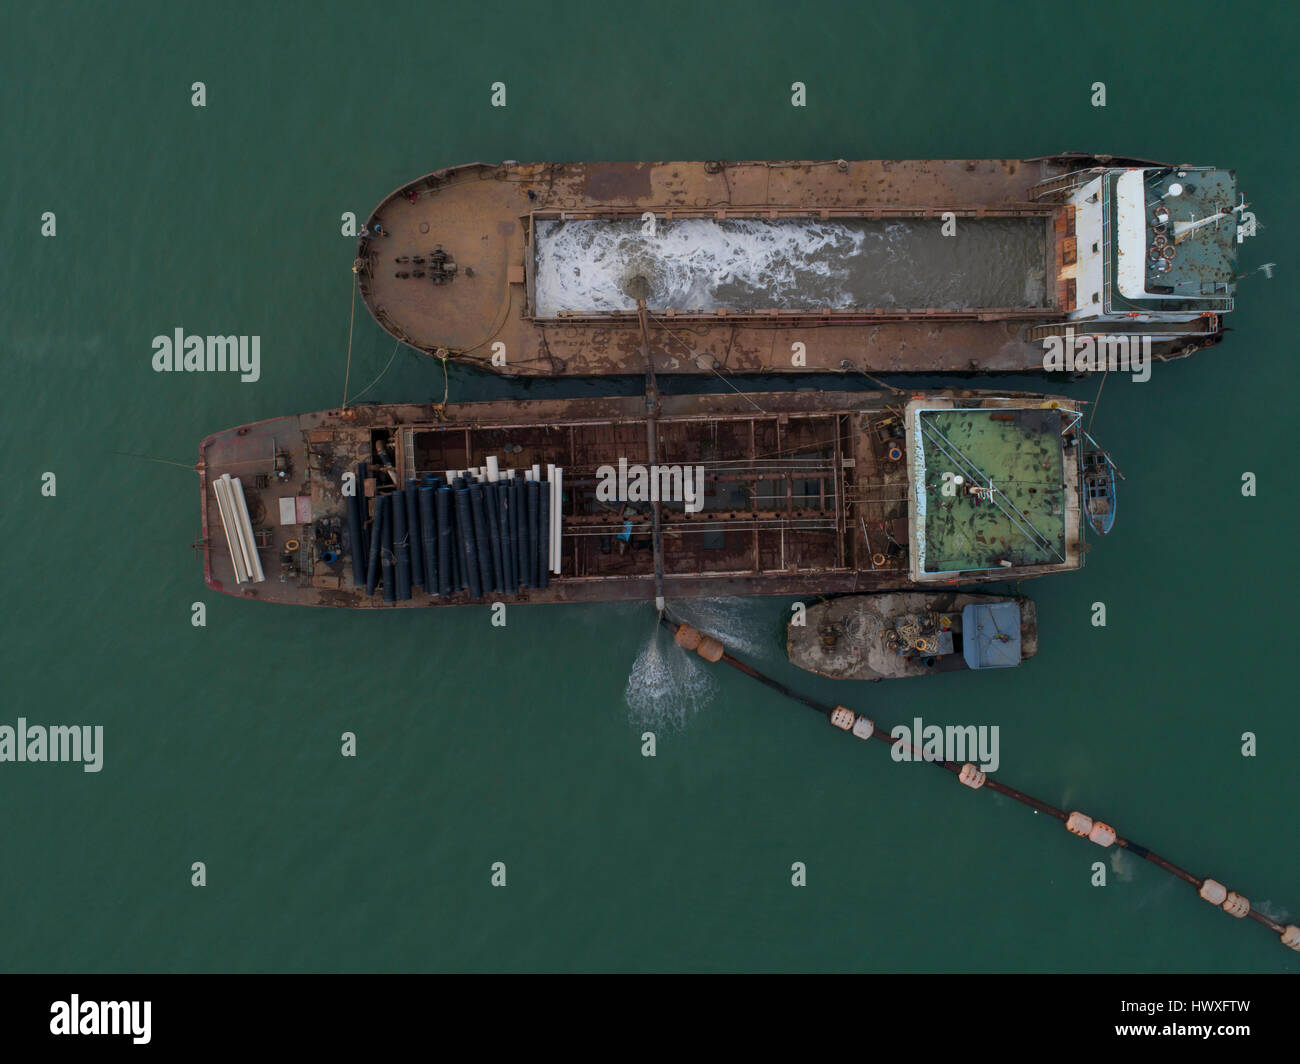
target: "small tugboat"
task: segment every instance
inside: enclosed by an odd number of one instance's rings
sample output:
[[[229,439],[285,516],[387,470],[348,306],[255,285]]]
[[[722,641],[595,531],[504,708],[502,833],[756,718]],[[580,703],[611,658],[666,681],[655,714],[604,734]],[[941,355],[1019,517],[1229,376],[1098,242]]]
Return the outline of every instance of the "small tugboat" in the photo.
[[[794,617],[788,626],[787,651],[792,665],[833,679],[878,680],[924,676],[942,672],[1016,667],[1037,652],[1036,605],[1027,598],[945,592],[894,592],[833,598],[808,608],[802,625]]]
[[[1089,526],[1100,535],[1108,534],[1113,527],[1116,515],[1116,478],[1118,471],[1107,453],[1098,448],[1085,432],[1086,447],[1081,451],[1081,466],[1085,513]]]

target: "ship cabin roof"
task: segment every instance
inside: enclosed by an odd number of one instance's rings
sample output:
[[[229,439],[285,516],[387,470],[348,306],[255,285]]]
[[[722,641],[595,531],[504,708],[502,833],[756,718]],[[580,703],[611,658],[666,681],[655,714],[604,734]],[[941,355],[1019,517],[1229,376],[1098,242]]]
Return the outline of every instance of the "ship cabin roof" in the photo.
[[[913,468],[910,516],[912,578],[919,581],[954,580],[977,573],[1007,570],[1008,577],[1033,567],[1076,567],[1080,563],[1077,443],[1072,433],[1078,414],[1056,402],[971,408],[919,399],[909,402],[907,417],[909,455]]]

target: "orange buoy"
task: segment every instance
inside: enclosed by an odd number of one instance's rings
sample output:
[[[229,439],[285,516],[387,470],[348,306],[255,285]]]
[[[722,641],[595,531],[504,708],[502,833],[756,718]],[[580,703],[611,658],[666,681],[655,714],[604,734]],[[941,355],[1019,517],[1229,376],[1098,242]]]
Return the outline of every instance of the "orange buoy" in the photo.
[[[884,565],[886,561],[886,556],[880,552],[875,552],[872,556],[871,560],[873,566],[878,568]]]
[[[724,653],[724,647],[719,641],[708,636],[701,636],[697,649],[699,656],[714,664],[721,659]]]
[[[1110,847],[1116,841],[1116,833],[1113,828],[1103,822],[1095,821],[1088,835],[1089,840],[1103,847]]]
[[[1296,951],[1300,951],[1300,926],[1292,925],[1288,925],[1280,937],[1282,944]]]
[[[289,552],[297,551],[300,547],[300,542],[296,539],[288,539],[285,544],[285,550]]]
[[[977,789],[983,786],[986,781],[986,774],[977,768],[972,764],[968,763],[963,766],[958,778],[960,782],[973,789]]]
[[[1212,879],[1205,879],[1198,892],[1200,897],[1211,904],[1218,906],[1224,902],[1227,896],[1227,889],[1220,883]]]
[[[1230,915],[1237,918],[1244,918],[1250,911],[1251,907],[1248,899],[1237,893],[1230,890],[1221,908]]]
[[[673,641],[679,646],[687,650],[695,650],[701,642],[702,634],[696,629],[686,624],[678,625]]]
[[[829,718],[832,725],[846,731],[850,730],[853,726],[857,717],[852,711],[845,707],[841,706],[836,706]]]
[[[1092,829],[1093,823],[1092,819],[1080,811],[1071,812],[1065,824],[1067,830],[1081,837],[1088,837]]]

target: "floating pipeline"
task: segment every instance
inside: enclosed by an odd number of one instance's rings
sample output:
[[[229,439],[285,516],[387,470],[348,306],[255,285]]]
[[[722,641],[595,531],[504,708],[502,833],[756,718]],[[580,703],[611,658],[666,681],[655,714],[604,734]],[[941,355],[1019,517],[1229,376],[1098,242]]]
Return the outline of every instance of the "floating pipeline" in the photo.
[[[974,790],[986,787],[1058,820],[1072,833],[1104,848],[1116,846],[1133,853],[1196,888],[1199,896],[1235,918],[1250,918],[1278,935],[1283,945],[1300,953],[1300,926],[1281,924],[1253,908],[1246,897],[1211,878],[1197,877],[1135,842],[1119,835],[1113,827],[1078,811],[1068,813],[993,779],[970,763],[962,765],[928,756],[913,748],[914,760],[925,760],[954,774],[960,783]],[[665,616],[660,621],[674,636],[674,642],[685,650],[693,650],[706,660],[715,663],[721,661],[784,696],[825,716],[834,727],[862,739],[876,739],[890,745],[903,741],[875,727],[875,722],[841,705],[831,706],[799,693],[728,654],[720,642],[688,625],[675,622]]]

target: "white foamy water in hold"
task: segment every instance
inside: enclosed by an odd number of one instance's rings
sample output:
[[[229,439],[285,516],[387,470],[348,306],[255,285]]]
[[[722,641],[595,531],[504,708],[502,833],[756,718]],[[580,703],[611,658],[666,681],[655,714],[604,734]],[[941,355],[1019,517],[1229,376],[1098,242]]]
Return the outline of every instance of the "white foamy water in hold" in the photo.
[[[710,312],[723,308],[737,312],[773,309],[796,311],[907,308],[967,309],[973,308],[1041,306],[1045,291],[1045,222],[1041,219],[958,219],[955,234],[944,237],[939,219],[777,219],[687,219],[658,222],[654,236],[643,233],[640,219],[538,220],[536,228],[535,314],[544,318],[566,312],[635,311],[636,291],[645,289],[647,306],[654,311]]]

